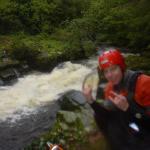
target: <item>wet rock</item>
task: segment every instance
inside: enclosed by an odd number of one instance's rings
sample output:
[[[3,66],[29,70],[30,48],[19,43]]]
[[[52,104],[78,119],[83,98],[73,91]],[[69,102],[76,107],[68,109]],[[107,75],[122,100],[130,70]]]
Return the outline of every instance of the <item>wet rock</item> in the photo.
[[[40,148],[41,144],[41,140],[39,139],[43,139],[42,143],[43,147],[43,149],[46,144],[48,140],[52,143],[58,143],[63,145],[64,149],[68,150],[73,149],[79,145],[81,144],[81,145],[86,143],[87,145],[88,139],[87,134],[91,132],[96,130],[96,126],[95,121],[93,116],[93,112],[89,105],[86,103],[85,98],[80,91],[72,90],[66,93],[57,101],[60,105],[60,109],[57,113],[55,123],[51,129],[46,133],[38,139],[32,142],[32,144],[26,149],[32,149],[35,147]]]
[[[19,67],[15,69],[19,72],[20,76],[21,76],[29,72],[30,70],[29,66],[26,64],[21,64],[20,67]]]
[[[72,90],[70,91],[69,91],[66,93],[59,99],[62,111],[63,110],[70,111],[80,110],[83,108],[81,107],[87,105],[86,100],[81,91]]]
[[[13,61],[10,61],[6,62],[1,62],[0,65],[0,86],[2,86],[15,83],[19,77],[25,74],[30,71],[29,66],[26,64],[22,64],[18,62]]]
[[[86,102],[86,100],[81,91],[72,90],[68,92],[61,98],[60,103],[61,107],[61,111],[59,111],[57,115],[58,115],[59,120],[66,123],[66,124],[73,123],[78,119],[80,120],[82,124],[88,131],[93,130],[93,125],[95,121],[94,120],[93,115],[93,111],[90,107]]]
[[[0,78],[0,86],[3,86],[4,84],[3,80]]]
[[[65,97],[72,101],[72,103],[77,103],[79,105],[85,105],[86,104],[86,100],[84,96],[81,91],[72,90],[70,91],[65,94],[67,96]]]
[[[15,69],[9,68],[11,69],[2,70],[4,71],[0,72],[0,76],[2,80],[6,83],[12,80],[17,78],[18,76],[17,71]]]

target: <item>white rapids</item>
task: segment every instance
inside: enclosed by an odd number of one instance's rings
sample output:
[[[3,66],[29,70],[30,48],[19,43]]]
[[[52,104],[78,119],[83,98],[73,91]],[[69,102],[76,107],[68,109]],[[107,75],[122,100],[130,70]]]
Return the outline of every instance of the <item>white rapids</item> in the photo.
[[[92,71],[92,67],[88,67],[88,62],[91,66],[92,63],[94,67],[96,63],[96,59],[89,61],[88,59],[87,65],[77,64],[69,62],[66,62],[54,68],[52,72],[48,73],[40,73],[36,72],[26,76],[22,78],[19,78],[17,83],[15,85],[11,86],[0,87],[0,120],[5,120],[10,118],[11,122],[13,120],[20,119],[22,115],[29,115],[33,113],[41,106],[46,105],[47,102],[53,101],[59,98],[61,94],[69,90],[73,89],[77,90],[81,90],[82,84],[83,81],[85,76]]]

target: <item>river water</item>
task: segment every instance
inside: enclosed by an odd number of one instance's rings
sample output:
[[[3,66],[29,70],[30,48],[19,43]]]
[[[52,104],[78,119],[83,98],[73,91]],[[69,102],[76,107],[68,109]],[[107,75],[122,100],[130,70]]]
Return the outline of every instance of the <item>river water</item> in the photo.
[[[28,75],[18,79],[18,81],[15,85],[11,86],[0,87],[0,150],[18,150],[23,149],[24,146],[30,143],[32,139],[36,137],[46,131],[53,125],[57,111],[59,110],[59,105],[57,100],[61,95],[69,90],[75,89],[76,90],[81,90],[82,84],[84,77],[94,69],[97,65],[96,57],[90,59],[75,63],[67,62],[60,64],[56,67],[49,73],[44,73],[34,72]]]

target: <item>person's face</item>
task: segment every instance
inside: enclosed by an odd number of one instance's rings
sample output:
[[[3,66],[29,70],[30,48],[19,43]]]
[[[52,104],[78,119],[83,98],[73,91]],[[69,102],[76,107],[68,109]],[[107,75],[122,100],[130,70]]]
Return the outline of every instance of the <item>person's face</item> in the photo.
[[[106,79],[110,82],[112,82],[113,85],[119,84],[119,83],[121,80],[123,76],[121,68],[117,65],[113,65],[105,69],[104,70],[104,75]]]

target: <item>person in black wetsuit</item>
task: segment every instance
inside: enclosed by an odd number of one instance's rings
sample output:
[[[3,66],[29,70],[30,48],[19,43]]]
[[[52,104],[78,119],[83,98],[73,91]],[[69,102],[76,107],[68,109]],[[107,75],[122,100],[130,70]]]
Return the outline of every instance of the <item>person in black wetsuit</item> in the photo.
[[[100,55],[98,59],[99,63],[99,68],[103,73],[108,82],[105,87],[103,92],[105,101],[103,102],[113,106],[109,109],[103,105],[99,104],[92,96],[92,88],[89,86],[83,88],[83,93],[86,97],[87,101],[93,109],[95,113],[95,119],[99,127],[105,136],[108,141],[110,145],[112,150],[150,150],[150,76],[145,75],[140,72],[135,72],[130,70],[126,70],[126,66],[125,63],[124,58],[121,54],[118,49],[110,49],[104,52]],[[97,98],[99,98],[98,96],[100,88],[97,91]]]

